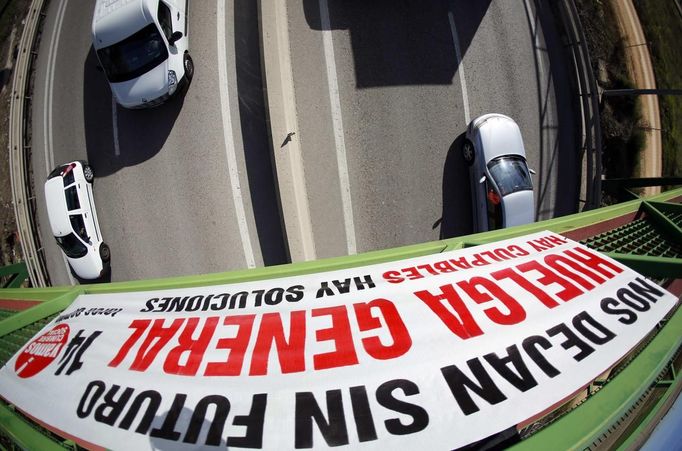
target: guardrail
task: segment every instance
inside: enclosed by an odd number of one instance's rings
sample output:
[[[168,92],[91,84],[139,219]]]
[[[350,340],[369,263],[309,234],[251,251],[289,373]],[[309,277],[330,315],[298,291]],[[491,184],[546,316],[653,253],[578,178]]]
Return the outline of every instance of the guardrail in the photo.
[[[31,184],[30,151],[30,138],[28,114],[30,108],[31,70],[35,54],[34,47],[37,43],[38,27],[46,0],[33,0],[23,29],[13,78],[10,105],[9,130],[9,151],[10,173],[14,209],[22,251],[31,282],[34,287],[47,287],[50,282],[36,226],[35,215],[36,206]]]
[[[590,210],[601,206],[602,153],[602,143],[599,106],[599,94],[596,80],[592,69],[589,51],[580,19],[575,4],[573,0],[560,0],[555,5],[566,34],[567,44],[570,51],[575,71],[574,78],[580,101],[582,134],[580,147],[584,157],[584,164],[586,168],[586,176],[584,182],[585,210]]]

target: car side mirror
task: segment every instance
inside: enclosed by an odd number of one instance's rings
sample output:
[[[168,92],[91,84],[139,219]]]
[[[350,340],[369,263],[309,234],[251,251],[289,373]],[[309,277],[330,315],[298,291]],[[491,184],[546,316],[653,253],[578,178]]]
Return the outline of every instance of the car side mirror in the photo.
[[[485,175],[481,177],[479,181],[479,184],[481,184],[485,182],[486,181],[486,177]]]
[[[536,175],[536,171],[530,168],[529,167],[529,172],[534,175]]]
[[[174,32],[173,32],[169,40],[169,44],[172,45],[176,44],[174,43],[176,42],[183,37],[183,35],[181,31],[176,31]]]

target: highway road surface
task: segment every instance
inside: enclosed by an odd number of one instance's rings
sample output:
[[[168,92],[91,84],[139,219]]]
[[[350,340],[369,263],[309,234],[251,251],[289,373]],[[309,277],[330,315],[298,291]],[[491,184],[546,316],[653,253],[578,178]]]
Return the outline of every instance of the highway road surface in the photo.
[[[197,71],[189,90],[154,110],[130,111],[116,105],[91,47],[90,28],[94,2],[52,0],[41,39],[34,85],[32,128],[33,149],[32,162],[39,208],[40,230],[53,285],[74,283],[49,230],[41,185],[54,164],[85,158],[96,168],[95,197],[103,236],[112,249],[112,281],[208,273],[289,262],[290,257],[279,195],[281,183],[300,183],[309,207],[315,258],[353,254],[471,233],[471,211],[467,173],[459,151],[466,123],[482,113],[499,112],[512,116],[521,126],[530,165],[538,172],[535,181],[538,220],[576,211],[578,178],[574,115],[566,62],[548,1],[376,1],[306,0],[285,2],[299,130],[292,137],[300,146],[305,175],[295,180],[277,180],[272,153],[288,151],[286,143],[270,134],[261,56],[257,1],[194,0],[190,5],[190,49]]]

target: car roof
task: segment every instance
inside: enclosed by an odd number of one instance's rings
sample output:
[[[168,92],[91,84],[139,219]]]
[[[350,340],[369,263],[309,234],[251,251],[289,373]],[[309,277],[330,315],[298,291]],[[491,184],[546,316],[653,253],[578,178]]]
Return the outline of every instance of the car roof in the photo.
[[[525,159],[525,151],[520,130],[517,124],[511,119],[502,115],[492,115],[478,126],[478,134],[480,141],[484,159],[486,164],[491,160],[500,156],[507,155],[522,155]]]
[[[93,44],[96,49],[107,47],[121,41],[154,21],[154,15],[158,6],[158,0],[97,0],[92,25]]]
[[[58,176],[50,179],[45,183],[45,193],[49,222],[54,236],[64,236],[72,233],[72,229],[67,208],[62,176]]]

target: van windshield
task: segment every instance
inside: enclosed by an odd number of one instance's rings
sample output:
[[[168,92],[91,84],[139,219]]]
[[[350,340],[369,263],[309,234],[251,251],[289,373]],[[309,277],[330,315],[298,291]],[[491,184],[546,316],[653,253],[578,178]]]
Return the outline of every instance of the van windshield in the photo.
[[[138,77],[157,66],[168,58],[168,53],[166,45],[155,24],[152,23],[125,39],[113,45],[97,50],[97,55],[110,82],[114,83],[127,81]]]

